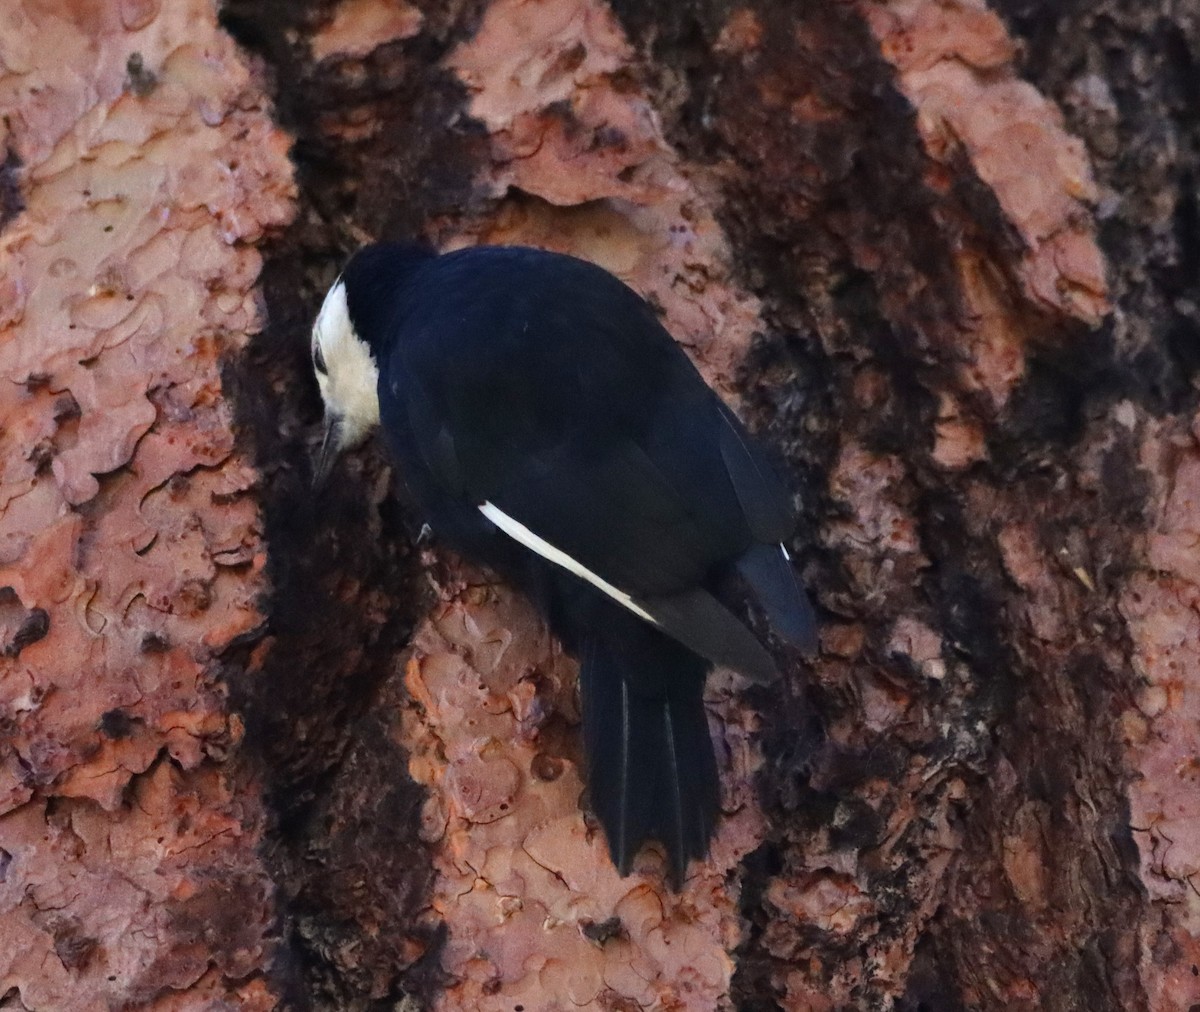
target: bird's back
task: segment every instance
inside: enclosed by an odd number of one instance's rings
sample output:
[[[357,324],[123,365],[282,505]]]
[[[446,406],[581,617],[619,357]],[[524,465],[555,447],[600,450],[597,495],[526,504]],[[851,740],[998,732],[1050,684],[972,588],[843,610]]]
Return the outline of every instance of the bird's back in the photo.
[[[402,402],[405,414],[433,440],[443,428],[452,433],[458,460],[475,494],[486,499],[513,483],[513,475],[535,481],[565,470],[608,470],[604,486],[621,502],[593,501],[592,510],[604,509],[605,523],[639,509],[650,522],[661,514],[677,525],[690,523],[706,568],[745,549],[753,541],[775,543],[790,535],[793,521],[790,497],[733,416],[703,380],[645,302],[612,275],[585,261],[525,248],[477,247],[438,257],[417,271],[395,329],[391,366],[384,369],[382,399]]]

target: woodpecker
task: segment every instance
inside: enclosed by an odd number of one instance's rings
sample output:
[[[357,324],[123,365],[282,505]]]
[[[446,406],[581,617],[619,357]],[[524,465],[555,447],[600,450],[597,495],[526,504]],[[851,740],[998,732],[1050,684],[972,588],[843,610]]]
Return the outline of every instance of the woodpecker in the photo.
[[[644,300],[609,272],[581,259],[525,247],[478,246],[440,255],[416,244],[377,243],[355,252],[325,298],[312,330],[312,361],[325,409],[325,429],[314,478],[323,482],[337,457],[379,425],[412,498],[435,535],[467,559],[491,568],[530,598],[579,665],[587,785],[615,865],[623,876],[644,843],[657,840],[666,850],[673,884],[679,888],[689,861],[705,858],[719,808],[718,769],[702,697],[711,667],[726,666],[757,683],[773,680],[780,651],[815,652],[816,618],[784,547],[796,526],[789,493],[732,411],[708,386]]]

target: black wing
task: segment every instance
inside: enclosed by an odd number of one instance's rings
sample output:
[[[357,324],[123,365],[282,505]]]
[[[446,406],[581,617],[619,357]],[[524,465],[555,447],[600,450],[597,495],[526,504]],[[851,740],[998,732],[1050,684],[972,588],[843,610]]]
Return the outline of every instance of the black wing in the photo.
[[[703,585],[720,567],[732,565],[757,545],[777,545],[791,533],[793,520],[788,495],[730,410],[712,392],[645,303],[615,278],[585,262],[529,250],[482,247],[432,260],[417,276],[381,382],[381,407],[388,426],[402,425],[439,492],[475,509],[486,501],[639,603],[665,631],[704,657],[762,679],[772,676],[775,665],[757,640]],[[794,581],[781,553],[775,565]]]

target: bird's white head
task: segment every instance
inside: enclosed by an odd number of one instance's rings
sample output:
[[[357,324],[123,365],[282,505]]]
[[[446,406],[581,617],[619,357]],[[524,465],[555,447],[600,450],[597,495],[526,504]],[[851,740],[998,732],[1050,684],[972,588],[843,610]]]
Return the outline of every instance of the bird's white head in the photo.
[[[378,366],[369,346],[356,332],[350,317],[345,283],[340,277],[327,294],[314,325],[312,335],[312,360],[325,411],[325,432],[314,478],[319,483],[326,478],[338,455],[360,443],[379,422]]]

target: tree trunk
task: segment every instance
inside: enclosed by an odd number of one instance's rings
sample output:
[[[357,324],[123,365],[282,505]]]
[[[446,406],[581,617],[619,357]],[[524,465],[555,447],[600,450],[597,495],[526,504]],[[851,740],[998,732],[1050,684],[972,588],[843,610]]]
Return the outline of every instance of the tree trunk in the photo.
[[[744,0],[448,0],[409,6],[402,0],[10,0],[0,13],[0,970],[0,1009],[545,1010],[571,1008],[1191,1010],[1200,1004],[1200,397],[1200,123],[1194,100],[1200,9],[1180,2],[995,0]],[[673,895],[651,850],[619,879],[583,796],[574,669],[524,600],[425,538],[380,447],[353,454],[322,498],[307,488],[320,408],[308,361],[308,327],[343,258],[366,239],[423,236],[445,248],[483,242],[536,244],[596,260],[646,295],[707,377],[773,448],[796,489],[801,521],[792,547],[823,618],[821,656],[767,689],[714,675],[707,700],[722,767],[724,815],[710,856]]]

